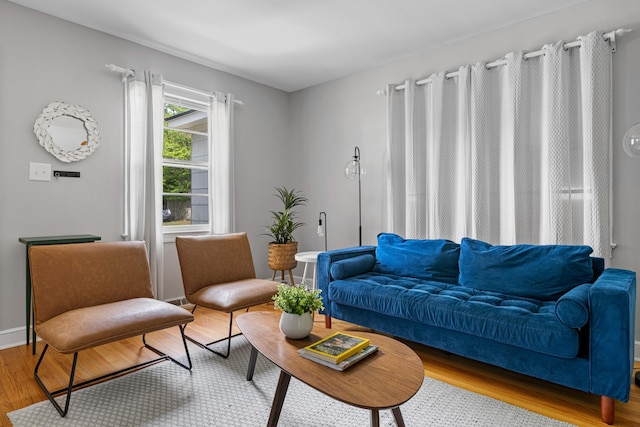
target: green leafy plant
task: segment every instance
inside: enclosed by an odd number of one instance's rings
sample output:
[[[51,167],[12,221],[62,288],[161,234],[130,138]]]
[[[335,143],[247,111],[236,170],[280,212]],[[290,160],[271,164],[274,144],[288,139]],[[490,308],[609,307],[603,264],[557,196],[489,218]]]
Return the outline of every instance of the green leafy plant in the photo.
[[[294,189],[289,190],[285,187],[276,187],[276,195],[283,205],[283,211],[271,211],[273,221],[272,225],[268,226],[265,235],[270,236],[274,243],[283,244],[295,241],[293,234],[294,231],[305,224],[297,221],[297,214],[293,208],[305,205],[308,200],[303,193]]]
[[[322,297],[320,296],[321,290],[311,290],[307,289],[304,282],[300,285],[291,286],[287,284],[282,284],[278,285],[278,293],[271,298],[274,300],[274,307],[288,313],[301,315],[308,312],[324,309]]]

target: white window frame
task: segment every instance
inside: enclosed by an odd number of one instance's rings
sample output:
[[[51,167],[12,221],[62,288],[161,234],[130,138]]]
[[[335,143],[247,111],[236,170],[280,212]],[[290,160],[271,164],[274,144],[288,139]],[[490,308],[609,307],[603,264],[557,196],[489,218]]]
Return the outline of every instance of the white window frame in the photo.
[[[207,133],[190,130],[172,128],[163,124],[163,130],[171,130],[200,135],[207,136],[207,162],[191,161],[162,158],[162,162],[163,172],[165,166],[195,170],[203,170],[207,171],[207,187],[208,191],[205,196],[201,193],[167,193],[163,191],[162,196],[206,197],[208,203],[211,203],[212,198],[211,179],[212,168],[211,153],[211,140],[213,133],[210,127],[212,122],[210,117],[211,105],[211,97],[203,92],[172,83],[163,85],[163,105],[168,103],[178,105],[187,105],[195,110],[203,112],[207,115],[207,120],[208,124]],[[162,225],[163,234],[171,240],[175,235],[190,234],[210,233],[212,229],[212,218],[208,217],[208,222],[204,224],[176,225]],[[190,97],[176,92],[196,94],[196,96]],[[164,131],[162,142],[164,148]]]

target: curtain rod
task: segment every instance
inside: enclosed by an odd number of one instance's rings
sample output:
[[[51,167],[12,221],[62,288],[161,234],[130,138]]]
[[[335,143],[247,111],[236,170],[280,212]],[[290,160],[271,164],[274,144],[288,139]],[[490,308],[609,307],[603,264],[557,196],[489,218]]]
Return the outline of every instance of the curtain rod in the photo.
[[[616,35],[621,36],[631,31],[632,30],[621,28],[623,29],[614,30],[603,34],[603,38],[611,43],[613,53],[616,49]],[[507,60],[503,58],[486,64],[486,68],[489,69],[506,64]],[[524,59],[528,59],[544,55],[545,51],[542,49],[536,51],[530,52],[523,55]],[[581,46],[581,40],[576,40],[564,44],[563,47],[566,50],[572,48]],[[416,87],[417,86],[425,85],[433,82],[431,77],[429,77],[415,82]],[[459,76],[459,71],[451,72],[445,74],[446,79]],[[401,90],[405,89],[405,83],[394,87],[395,90]],[[375,92],[377,94],[386,94],[385,90],[381,89]]]
[[[183,85],[163,80],[163,85],[179,89],[184,91],[193,93],[205,96],[211,96],[212,93],[210,93]],[[131,69],[120,67],[113,64],[106,64],[105,66],[108,70],[121,73],[123,75],[123,79],[131,76],[135,76],[135,71]],[[234,103],[241,105],[245,105],[243,101],[234,98]]]

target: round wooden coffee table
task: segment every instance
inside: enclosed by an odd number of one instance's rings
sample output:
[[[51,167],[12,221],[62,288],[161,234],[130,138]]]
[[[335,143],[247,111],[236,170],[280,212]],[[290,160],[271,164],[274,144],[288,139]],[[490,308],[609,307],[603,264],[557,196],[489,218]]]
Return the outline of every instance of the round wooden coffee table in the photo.
[[[379,347],[377,352],[344,371],[338,371],[302,357],[297,353],[299,349],[331,334],[336,330],[315,326],[309,337],[299,340],[288,339],[279,330],[280,312],[258,311],[243,314],[237,317],[237,324],[245,337],[253,346],[246,379],[251,381],[258,351],[281,369],[281,371],[267,426],[276,426],[278,421],[291,376],[333,398],[353,406],[369,409],[371,413],[371,426],[379,426],[379,410],[391,409],[398,426],[405,426],[399,407],[417,393],[423,381],[424,371],[422,362],[418,355],[406,345],[386,336],[358,331],[355,335],[370,339],[370,343]]]

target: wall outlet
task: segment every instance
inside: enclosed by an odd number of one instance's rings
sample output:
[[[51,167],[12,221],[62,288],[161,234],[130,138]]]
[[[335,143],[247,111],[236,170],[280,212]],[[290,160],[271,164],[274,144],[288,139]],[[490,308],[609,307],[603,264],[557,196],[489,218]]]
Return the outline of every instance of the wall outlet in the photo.
[[[38,163],[30,162],[29,166],[29,180],[36,181],[51,181],[51,164]]]

